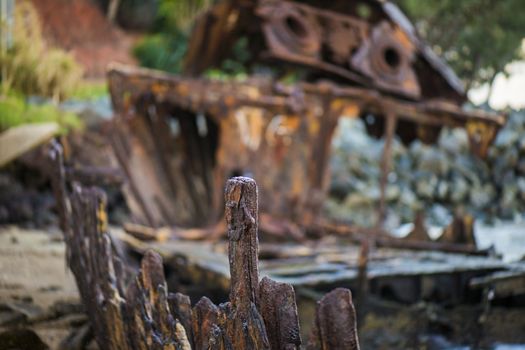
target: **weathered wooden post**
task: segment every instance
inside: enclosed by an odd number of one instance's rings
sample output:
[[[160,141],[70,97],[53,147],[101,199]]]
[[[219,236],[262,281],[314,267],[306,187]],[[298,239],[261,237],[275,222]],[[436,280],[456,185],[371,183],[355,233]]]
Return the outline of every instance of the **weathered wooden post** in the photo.
[[[350,290],[342,288],[337,288],[327,294],[317,303],[316,316],[314,326],[312,330],[307,348],[309,350],[359,350],[355,309],[352,300],[352,296]]]
[[[257,309],[258,301],[259,278],[258,273],[258,247],[257,226],[258,222],[257,187],[254,180],[246,177],[236,177],[228,180],[225,191],[225,214],[227,226],[229,245],[229,259],[231,280],[230,297],[230,303],[226,309],[226,334],[234,349],[269,349],[270,347],[263,319]]]

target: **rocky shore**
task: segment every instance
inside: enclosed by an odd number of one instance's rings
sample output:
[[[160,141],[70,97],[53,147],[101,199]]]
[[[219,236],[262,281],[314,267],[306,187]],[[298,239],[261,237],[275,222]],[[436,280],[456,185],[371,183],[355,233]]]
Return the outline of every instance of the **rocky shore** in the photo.
[[[386,195],[388,204],[386,228],[394,229],[405,223],[412,222],[416,211],[423,209],[426,213],[426,223],[435,226],[444,226],[448,224],[455,210],[471,213],[479,223],[496,224],[500,221],[525,221],[525,110],[511,112],[507,124],[499,132],[490,149],[487,159],[481,160],[469,152],[467,133],[461,129],[446,129],[442,131],[438,142],[433,145],[426,145],[417,140],[405,147],[398,138],[394,140],[392,150],[393,156],[392,171],[389,175]],[[374,225],[376,218],[375,211],[379,198],[380,161],[384,142],[366,134],[364,122],[359,119],[346,119],[341,120],[333,145],[334,150],[331,161],[332,177],[330,197],[325,206],[326,212],[335,219],[366,226]]]

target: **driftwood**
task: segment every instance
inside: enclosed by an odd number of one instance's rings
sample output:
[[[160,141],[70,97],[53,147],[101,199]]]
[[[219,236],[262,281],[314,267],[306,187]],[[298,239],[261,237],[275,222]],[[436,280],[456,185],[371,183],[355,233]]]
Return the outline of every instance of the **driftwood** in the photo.
[[[53,182],[59,206],[67,249],[68,264],[73,272],[97,342],[101,349],[296,349],[302,344],[293,286],[264,278],[259,282],[258,267],[258,230],[257,188],[254,180],[241,177],[234,178],[228,181],[225,194],[227,228],[229,243],[229,259],[231,279],[230,302],[216,306],[205,296],[192,307],[188,297],[179,293],[168,293],[161,256],[153,251],[147,251],[142,259],[140,271],[134,278],[117,254],[107,229],[104,193],[96,188],[84,188],[79,183],[67,184],[62,162],[60,145],[54,144],[50,153],[56,176]],[[309,339],[308,349],[359,349],[354,310],[350,290],[336,289],[324,297],[319,303],[313,332]]]

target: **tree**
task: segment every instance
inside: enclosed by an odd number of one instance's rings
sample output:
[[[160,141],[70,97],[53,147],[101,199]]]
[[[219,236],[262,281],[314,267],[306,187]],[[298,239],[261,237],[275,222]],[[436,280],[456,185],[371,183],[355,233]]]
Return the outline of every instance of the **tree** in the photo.
[[[464,82],[466,89],[486,83],[491,84],[498,73],[505,73],[505,66],[513,60],[523,58],[523,53],[520,49],[525,36],[525,0],[435,0],[431,1],[411,0],[396,0],[399,5],[415,24],[420,34],[432,47],[437,53],[444,58]]]
[[[110,0],[108,7],[107,13],[107,17],[110,22],[114,23],[115,21],[118,10],[118,8],[120,4],[120,0]]]
[[[133,52],[142,66],[167,71],[173,73],[180,73],[183,59],[187,46],[189,32],[192,23],[197,16],[212,4],[212,0],[159,0],[157,4],[155,23],[153,30],[140,41],[135,47]]]

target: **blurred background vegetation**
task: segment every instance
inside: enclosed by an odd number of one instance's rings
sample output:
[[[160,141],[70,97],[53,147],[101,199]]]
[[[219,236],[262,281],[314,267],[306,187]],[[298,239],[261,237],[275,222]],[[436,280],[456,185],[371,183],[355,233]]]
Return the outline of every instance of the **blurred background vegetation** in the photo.
[[[491,86],[498,73],[507,73],[506,67],[509,62],[525,58],[522,48],[522,42],[525,37],[525,0],[444,0],[432,1],[410,0],[396,0],[398,4],[415,24],[419,33],[431,46],[438,55],[444,58],[447,62],[464,82],[466,90],[488,82]]]
[[[0,64],[2,68],[0,106],[0,131],[16,125],[28,123],[54,121],[59,124],[64,132],[71,128],[81,127],[81,122],[75,114],[60,111],[56,106],[58,102],[70,96],[78,87],[81,80],[83,71],[72,55],[60,49],[47,47],[42,35],[41,24],[37,12],[30,2],[21,0],[16,2],[14,9],[14,25],[12,45],[0,52]],[[38,96],[50,98],[50,103],[37,104],[31,105],[27,103],[26,96]]]
[[[40,20],[36,11],[29,1],[19,1],[14,8],[14,20],[13,45],[0,56],[4,74],[2,78],[2,87],[4,91],[13,90],[28,95],[37,95],[50,97],[57,101],[66,98],[68,94],[76,88],[82,76],[82,70],[72,55],[62,50],[47,47],[42,36]]]
[[[209,0],[198,0],[194,1],[184,0],[160,0],[157,4],[157,14],[151,26],[151,31],[134,47],[134,54],[141,64],[146,67],[163,70],[172,73],[180,73],[182,63],[193,22],[198,15],[212,5],[213,1]],[[240,40],[233,49],[232,59],[225,60],[220,68],[207,71],[206,75],[216,78],[222,78],[226,76],[242,77],[246,75],[245,63],[249,57],[246,38]]]
[[[212,0],[179,1],[181,0],[162,0],[155,2],[157,9],[155,18],[150,26],[150,33],[139,42],[134,49],[134,54],[142,65],[146,67],[162,70],[173,73],[179,73],[181,69],[182,60],[187,47],[188,36],[191,29],[191,25],[197,15],[212,4]]]

